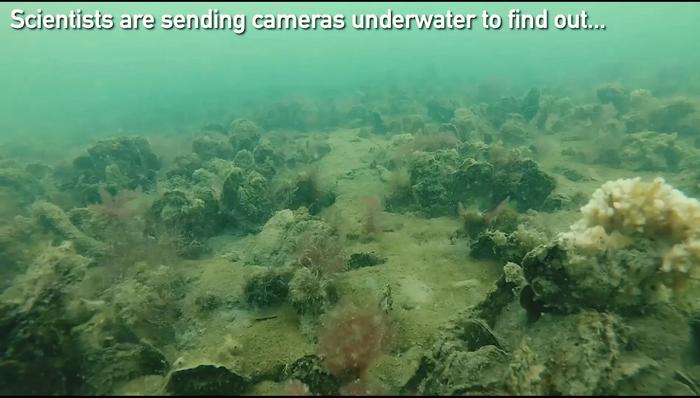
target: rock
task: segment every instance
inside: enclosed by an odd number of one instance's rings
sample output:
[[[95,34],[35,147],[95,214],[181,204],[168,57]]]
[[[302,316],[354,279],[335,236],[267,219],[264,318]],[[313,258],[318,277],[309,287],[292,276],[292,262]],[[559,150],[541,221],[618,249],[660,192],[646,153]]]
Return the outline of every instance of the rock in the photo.
[[[520,263],[524,256],[530,251],[540,245],[546,243],[546,236],[541,232],[533,228],[527,228],[521,224],[513,232],[506,232],[491,228],[477,235],[470,245],[470,253],[474,258],[485,259],[494,259],[498,260],[502,263],[511,262]]]
[[[521,113],[528,122],[533,119],[538,112],[540,107],[540,91],[536,88],[531,88],[521,102]]]
[[[235,152],[242,150],[247,150],[252,151],[259,142],[261,135],[260,128],[252,121],[245,119],[236,119],[231,124],[229,128],[229,141]]]
[[[471,318],[464,321],[460,326],[459,338],[465,342],[465,348],[470,351],[475,351],[484,346],[494,346],[502,349],[503,347],[485,321],[479,319]]]
[[[149,141],[142,137],[119,137],[99,141],[89,149],[87,155],[81,155],[73,161],[73,180],[70,189],[76,193],[83,203],[98,203],[100,199],[98,188],[103,187],[114,194],[121,190],[141,190],[145,192],[150,192],[155,188],[156,174],[160,168],[160,159],[153,153]]]
[[[423,152],[417,153],[410,165],[411,190],[415,201],[420,210],[431,217],[453,213],[456,208],[456,200],[452,194],[454,185],[454,174],[458,165],[458,153],[454,150],[440,150],[433,153]]]
[[[248,304],[255,308],[263,308],[281,304],[287,300],[289,289],[289,283],[292,278],[293,274],[291,270],[281,269],[283,270],[270,269],[258,273],[249,278],[245,285],[244,290],[245,299]]]
[[[544,303],[543,311],[548,311],[568,313],[575,312],[582,308],[592,308],[600,310],[616,309],[629,311],[642,309],[655,300],[655,296],[650,286],[658,268],[658,258],[648,255],[651,244],[643,238],[628,248],[616,250],[607,250],[597,254],[587,253],[580,253],[559,242],[555,242],[538,247],[527,254],[522,261],[524,273],[537,301]]]
[[[15,167],[0,167],[0,195],[2,195],[4,201],[13,201],[20,206],[25,206],[29,205],[44,195],[45,190],[39,182],[38,179],[29,172]]]
[[[179,188],[166,191],[153,203],[150,212],[154,222],[165,227],[177,238],[178,248],[181,254],[187,257],[196,257],[205,250],[204,241],[218,232],[223,225],[219,210],[219,203],[216,199],[215,194],[211,188],[201,188],[196,187],[188,189]]]
[[[254,171],[247,173],[242,168],[238,168],[231,172],[224,183],[223,190],[221,197],[221,207],[228,220],[238,227],[247,232],[258,231],[263,224],[269,219],[273,212],[273,205],[271,201],[271,194],[268,180],[258,172]],[[252,161],[252,154],[250,158]]]
[[[508,357],[507,353],[493,345],[486,345],[474,351],[464,350],[459,342],[438,342],[432,352],[424,357],[415,374],[404,388],[403,393],[414,392],[420,395],[435,395],[498,394],[504,392],[502,375],[508,364]]]
[[[375,266],[381,264],[385,263],[388,259],[386,257],[382,257],[373,252],[362,252],[360,253],[355,253],[351,254],[346,266],[350,270],[365,267]]]
[[[502,141],[508,145],[521,145],[527,142],[530,135],[527,129],[527,126],[524,119],[519,115],[521,117],[515,117],[511,116],[506,119],[499,129],[499,134]]]
[[[284,368],[283,375],[284,379],[293,379],[301,381],[308,386],[310,392],[319,395],[337,395],[340,387],[339,382],[326,370],[321,359],[315,355],[307,355],[290,364]]]
[[[445,123],[450,122],[454,116],[455,104],[451,101],[443,99],[431,99],[426,103],[427,112],[429,117],[438,122]]]
[[[494,103],[489,104],[486,109],[486,117],[494,128],[500,128],[501,126],[510,114],[519,113],[521,110],[520,102],[515,97],[504,97]]]
[[[71,221],[68,215],[65,214],[61,208],[48,202],[41,201],[34,204],[32,208],[33,217],[39,225],[66,240],[73,242],[76,248],[81,254],[85,254],[91,257],[99,257],[106,254],[108,247],[105,243],[98,241],[79,230]]]
[[[631,98],[629,91],[619,86],[608,84],[597,89],[596,93],[599,101],[603,104],[612,104],[618,112],[623,113],[627,112],[629,110]]]
[[[64,316],[68,304],[75,295],[75,286],[84,277],[89,260],[75,253],[69,243],[56,247],[46,247],[29,265],[26,273],[17,276],[9,287],[0,293],[0,350],[3,354],[0,360],[0,394],[7,395],[23,395],[79,394],[84,391],[79,377],[81,373],[82,353],[71,329],[76,326],[74,318]]]
[[[305,316],[309,316],[315,319],[323,313],[333,304],[337,301],[338,295],[336,288],[332,281],[326,277],[321,275],[315,274],[309,268],[303,267],[297,270],[289,283],[289,296],[291,304],[300,315]]]
[[[683,144],[678,141],[676,133],[672,134],[667,134],[650,131],[627,134],[618,153],[619,158],[625,167],[639,171],[657,171],[678,172],[684,154],[681,148]]]
[[[677,133],[683,136],[691,136],[696,135],[700,130],[695,123],[690,117],[692,114],[697,113],[698,107],[688,99],[684,98],[679,98],[652,111],[648,116],[649,124],[649,130],[656,131],[663,133]]]
[[[234,151],[230,144],[225,138],[215,137],[208,135],[204,135],[194,139],[192,143],[192,150],[200,159],[205,161],[216,158],[225,159],[231,159],[234,155]]]
[[[507,378],[510,394],[568,395],[603,395],[619,393],[618,387],[628,382],[634,385],[634,378],[638,382],[644,379],[646,370],[652,370],[656,365],[654,361],[640,354],[631,353],[628,348],[627,328],[618,316],[594,311],[586,311],[573,315],[539,320],[531,328],[514,353]]]
[[[175,370],[169,375],[165,389],[169,394],[176,395],[195,395],[199,396],[212,395],[236,395],[244,393],[250,384],[248,380],[242,376],[222,365],[214,364],[202,364],[194,366]]]
[[[515,204],[516,208],[520,211],[524,211],[532,208],[536,209],[540,208],[546,199],[556,186],[555,180],[551,176],[540,170],[539,166],[534,160],[526,159],[513,161],[503,168],[498,170],[494,178],[494,185],[493,187],[495,203],[499,203],[507,198]]]
[[[235,154],[234,160],[234,164],[238,167],[247,172],[253,170],[255,166],[255,160],[254,156],[252,152],[246,149],[242,149]]]

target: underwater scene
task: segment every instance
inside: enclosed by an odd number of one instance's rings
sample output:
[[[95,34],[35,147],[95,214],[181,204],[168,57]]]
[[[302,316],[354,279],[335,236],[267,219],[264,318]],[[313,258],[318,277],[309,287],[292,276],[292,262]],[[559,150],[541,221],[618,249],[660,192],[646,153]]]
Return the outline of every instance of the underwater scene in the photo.
[[[0,395],[700,395],[700,3],[410,3],[75,3],[5,3],[0,6],[0,266]],[[475,13],[484,10],[506,16],[513,7],[524,13],[582,13],[606,29],[473,30],[288,29],[299,14],[350,15]],[[82,13],[204,14],[213,9],[221,13],[269,16],[270,30],[125,30],[14,29],[12,15],[34,15],[34,20],[80,8]]]

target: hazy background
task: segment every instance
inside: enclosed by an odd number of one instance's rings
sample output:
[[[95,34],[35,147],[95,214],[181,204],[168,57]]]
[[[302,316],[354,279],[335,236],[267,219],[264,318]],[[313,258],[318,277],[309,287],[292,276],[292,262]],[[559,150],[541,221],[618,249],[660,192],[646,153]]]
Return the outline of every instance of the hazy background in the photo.
[[[174,131],[215,118],[240,103],[258,99],[348,90],[385,81],[427,81],[465,85],[494,81],[520,87],[562,84],[592,92],[592,84],[612,80],[641,83],[664,80],[682,90],[687,79],[698,77],[700,53],[700,3],[617,4],[597,3],[521,3],[513,4],[445,3],[408,4],[392,3],[293,4],[277,3],[248,4],[132,3],[109,4],[95,3],[2,3],[0,7],[3,22],[0,28],[0,141],[12,137],[33,137],[46,140],[139,131]],[[157,18],[164,13],[204,13],[211,7],[225,13],[246,13],[250,17],[255,13],[345,13],[347,26],[344,31],[255,31],[250,27],[242,37],[230,31],[120,31],[16,31],[11,28],[10,10],[20,7],[28,12],[63,13],[79,8],[88,14],[97,8],[116,17],[123,13],[153,13]],[[478,13],[485,9],[505,15],[512,6],[533,14],[548,8],[551,13],[589,11],[589,23],[606,24],[607,30],[558,31],[552,28],[547,31],[484,31],[479,25],[470,31],[356,31],[349,26],[351,13],[384,13],[389,7],[396,13]]]

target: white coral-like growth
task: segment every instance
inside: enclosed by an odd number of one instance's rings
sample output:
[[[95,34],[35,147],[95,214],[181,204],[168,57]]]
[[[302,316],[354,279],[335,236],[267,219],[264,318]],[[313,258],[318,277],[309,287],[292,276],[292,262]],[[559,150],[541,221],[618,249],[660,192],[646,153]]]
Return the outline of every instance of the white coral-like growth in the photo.
[[[658,246],[659,253],[653,253],[661,258],[658,271],[671,279],[665,282],[667,288],[676,288],[700,269],[700,201],[688,197],[665,182],[663,178],[657,178],[650,182],[643,182],[639,177],[606,182],[592,195],[591,200],[580,209],[584,217],[571,226],[570,231],[561,235],[562,239],[577,248],[588,250],[600,250],[624,248],[639,238],[647,238]]]

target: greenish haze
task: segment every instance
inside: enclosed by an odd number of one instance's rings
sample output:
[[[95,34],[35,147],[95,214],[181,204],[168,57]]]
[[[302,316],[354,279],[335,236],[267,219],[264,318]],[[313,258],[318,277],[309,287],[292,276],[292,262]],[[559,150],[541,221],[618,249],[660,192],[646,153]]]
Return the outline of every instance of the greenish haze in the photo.
[[[497,395],[700,395],[700,133],[700,3],[611,4],[601,3],[409,3],[215,3],[7,3],[0,5],[0,281],[0,395],[407,395],[412,396]],[[166,14],[201,16],[210,10],[247,17],[247,31],[120,30],[122,14],[154,15],[157,27]],[[353,15],[442,14],[477,15],[472,30],[354,30]],[[83,15],[99,12],[116,17],[112,30],[18,30],[19,14],[64,15],[77,9]],[[287,16],[344,16],[344,29],[255,30],[253,15]],[[506,17],[514,8],[523,16],[549,12],[549,30],[524,30],[482,28],[482,10]],[[584,15],[593,29],[561,31],[551,25],[555,15]]]
[[[512,4],[449,3],[409,4],[390,3],[258,4],[131,3],[115,4],[87,3],[8,3],[0,5],[3,24],[0,28],[0,83],[4,93],[0,99],[0,128],[3,136],[63,134],[80,136],[127,130],[172,129],[203,121],[248,100],[291,94],[311,94],[333,90],[352,90],[363,84],[430,78],[448,83],[496,81],[522,87],[550,85],[563,81],[572,84],[587,84],[592,81],[645,79],[665,70],[675,77],[697,72],[700,53],[700,5],[696,3],[631,4],[572,3],[568,4],[516,3],[524,12],[537,13],[542,11],[576,13],[587,9],[591,22],[607,24],[605,31],[487,31],[478,26],[469,31],[357,31],[348,26],[351,13],[383,13],[390,7],[395,13],[479,13],[484,9],[504,15]],[[230,14],[279,13],[340,13],[346,15],[347,27],[341,31],[256,31],[250,28],[241,37],[229,31],[127,31],[16,31],[10,28],[10,10],[20,7],[29,13],[40,8],[46,13],[62,13],[79,7],[86,13],[97,10],[115,15],[126,13],[205,13],[210,7]]]

